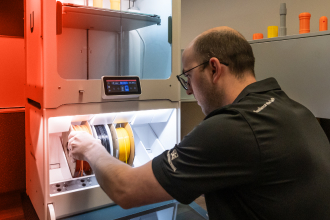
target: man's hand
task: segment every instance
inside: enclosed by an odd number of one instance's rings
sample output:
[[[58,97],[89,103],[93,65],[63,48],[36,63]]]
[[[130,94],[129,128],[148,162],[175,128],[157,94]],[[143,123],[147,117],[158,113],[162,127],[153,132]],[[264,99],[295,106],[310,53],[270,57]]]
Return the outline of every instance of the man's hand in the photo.
[[[70,151],[69,155],[75,160],[85,160],[90,164],[96,177],[97,181],[108,196],[116,203],[125,209],[168,200],[173,199],[162,187],[158,182],[155,177],[152,170],[152,161],[149,162],[139,167],[133,168],[126,164],[111,156],[102,145],[100,141],[94,138],[86,132],[82,131],[72,131],[69,136],[68,148]]]
[[[69,155],[73,160],[73,161],[78,160],[84,160],[89,162],[93,157],[97,157],[97,154],[101,153],[107,153],[105,149],[101,144],[100,140],[96,139],[86,132],[84,131],[73,131],[69,134],[68,139],[69,139],[68,143]]]

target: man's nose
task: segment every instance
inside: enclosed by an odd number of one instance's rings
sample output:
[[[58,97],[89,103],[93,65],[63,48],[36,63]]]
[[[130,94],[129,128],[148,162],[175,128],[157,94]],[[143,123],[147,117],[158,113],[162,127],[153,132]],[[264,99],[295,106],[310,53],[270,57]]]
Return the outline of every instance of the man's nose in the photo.
[[[193,91],[190,85],[188,83],[188,87],[187,85],[188,89],[186,90],[186,94],[189,95],[193,94]]]

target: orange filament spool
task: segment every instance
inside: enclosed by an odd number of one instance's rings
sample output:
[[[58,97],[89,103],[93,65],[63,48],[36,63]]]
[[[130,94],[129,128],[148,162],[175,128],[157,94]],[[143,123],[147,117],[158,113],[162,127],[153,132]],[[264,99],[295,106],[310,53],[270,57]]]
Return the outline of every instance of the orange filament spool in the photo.
[[[83,176],[85,172],[85,174],[91,174],[92,171],[90,166],[88,162],[86,161],[81,160],[77,160],[76,162],[76,166],[75,173],[78,173],[77,176]],[[85,124],[81,125],[74,125],[72,126],[74,131],[85,131],[91,135],[92,135],[91,129],[90,128],[88,124]]]
[[[120,128],[116,128],[117,136],[118,136],[119,148],[119,155],[118,159],[121,161],[126,163],[127,165],[127,162],[130,156],[131,147],[130,145],[130,141],[128,133],[125,128],[119,127]]]

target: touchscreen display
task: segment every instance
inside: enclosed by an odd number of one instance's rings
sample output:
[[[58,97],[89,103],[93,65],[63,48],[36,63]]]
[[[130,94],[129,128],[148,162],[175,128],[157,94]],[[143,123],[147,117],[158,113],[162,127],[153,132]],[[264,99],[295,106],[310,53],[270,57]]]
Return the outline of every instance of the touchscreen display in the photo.
[[[140,82],[138,77],[104,77],[103,80],[105,92],[106,95],[122,95],[137,94],[141,94]]]

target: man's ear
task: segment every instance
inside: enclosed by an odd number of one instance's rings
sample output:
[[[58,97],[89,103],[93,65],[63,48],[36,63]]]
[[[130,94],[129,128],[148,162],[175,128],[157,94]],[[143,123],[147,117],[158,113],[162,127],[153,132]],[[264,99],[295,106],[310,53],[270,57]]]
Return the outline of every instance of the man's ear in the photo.
[[[219,80],[222,74],[222,72],[223,70],[219,60],[217,58],[213,57],[210,59],[210,63],[212,74],[212,82],[215,83]]]

